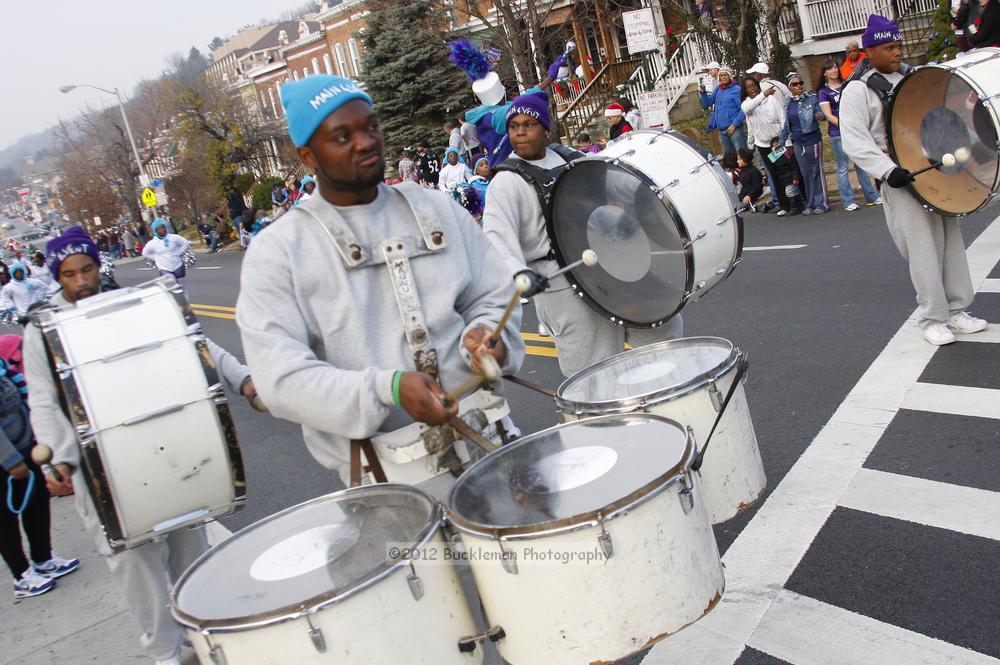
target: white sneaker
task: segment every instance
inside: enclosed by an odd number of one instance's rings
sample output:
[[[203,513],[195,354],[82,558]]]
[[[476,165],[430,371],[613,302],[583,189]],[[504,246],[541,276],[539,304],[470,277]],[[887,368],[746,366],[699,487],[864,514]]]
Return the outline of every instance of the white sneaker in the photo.
[[[183,665],[179,657],[174,657],[164,660],[159,660],[155,661],[155,665]]]
[[[787,211],[782,209],[777,212],[776,216],[780,217],[787,216],[788,212]]]
[[[924,339],[931,344],[938,346],[949,344],[957,341],[954,335],[945,323],[935,322],[928,325],[923,332]]]
[[[982,331],[988,326],[988,321],[974,317],[963,311],[953,315],[947,321],[947,327],[961,334],[970,334]]]
[[[79,567],[80,563],[79,559],[65,559],[54,554],[49,561],[34,564],[33,568],[36,573],[41,576],[48,579],[54,579],[72,573]]]
[[[872,205],[876,206],[880,206],[883,205],[883,201],[882,197],[878,197],[873,203],[872,201]]]
[[[853,203],[845,207],[845,211],[850,212],[856,211],[860,209],[860,207],[857,203]]]
[[[15,598],[25,598],[40,595],[49,591],[55,586],[56,581],[43,577],[35,572],[31,567],[18,579],[14,580],[13,585]]]
[[[543,323],[539,323],[538,328],[538,335],[550,337],[551,333]]]

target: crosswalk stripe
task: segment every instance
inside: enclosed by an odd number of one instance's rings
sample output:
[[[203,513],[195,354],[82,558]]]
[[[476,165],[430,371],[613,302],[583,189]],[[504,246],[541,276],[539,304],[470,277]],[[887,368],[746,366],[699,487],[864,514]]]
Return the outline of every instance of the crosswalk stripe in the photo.
[[[544,347],[529,345],[525,345],[526,352],[530,355],[549,357],[558,357],[557,350],[553,347]]]
[[[1000,390],[917,382],[912,386],[903,403],[903,408],[931,412],[989,418],[1000,418]]]
[[[869,469],[862,468],[852,480],[839,505],[845,507],[925,525],[992,539],[1000,541],[1000,493]]]
[[[1000,293],[1000,279],[997,279],[986,279],[980,287],[979,291],[987,293]]]
[[[988,326],[987,329],[975,334],[957,336],[960,342],[996,343],[1000,343],[1000,323],[995,323]]]
[[[956,645],[896,626],[786,590],[781,590],[748,642],[749,646],[795,665],[864,665],[897,663],[909,665],[1000,665],[1000,660]]]
[[[521,336],[524,340],[531,341],[549,343],[554,343],[553,338],[549,336],[544,336],[539,334],[527,332],[522,332]]]

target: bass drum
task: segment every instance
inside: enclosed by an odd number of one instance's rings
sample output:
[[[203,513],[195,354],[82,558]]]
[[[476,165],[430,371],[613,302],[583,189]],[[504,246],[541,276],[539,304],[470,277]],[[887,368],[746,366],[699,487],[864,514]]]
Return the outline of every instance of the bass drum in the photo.
[[[890,154],[901,167],[913,171],[927,167],[947,153],[957,158],[953,167],[942,166],[919,175],[909,187],[925,207],[945,216],[962,216],[975,211],[994,201],[1000,184],[1000,162],[998,158],[998,130],[1000,115],[1000,48],[981,48],[961,55],[954,60],[919,68],[909,74],[899,83],[887,109],[887,132]]]
[[[570,270],[569,283],[588,305],[615,323],[637,328],[659,327],[680,311],[687,302],[699,298],[728,277],[740,260],[743,242],[742,219],[736,214],[737,200],[731,179],[712,157],[676,131],[641,130],[627,133],[609,145],[602,153],[573,161],[554,186],[549,231],[557,261],[562,267],[578,259],[586,248],[596,251],[600,265]]]

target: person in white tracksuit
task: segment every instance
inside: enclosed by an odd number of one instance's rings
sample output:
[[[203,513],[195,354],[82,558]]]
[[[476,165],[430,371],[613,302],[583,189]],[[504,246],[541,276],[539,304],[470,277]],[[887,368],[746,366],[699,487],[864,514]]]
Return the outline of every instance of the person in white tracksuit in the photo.
[[[142,253],[144,257],[152,259],[161,275],[172,275],[181,287],[186,290],[186,268],[183,261],[183,256],[190,248],[190,242],[182,236],[169,232],[166,220],[158,219],[153,222],[152,227],[154,237],[149,240],[144,247]]]
[[[61,496],[75,493],[76,506],[86,529],[94,539],[99,552],[105,557],[113,576],[122,587],[128,604],[143,631],[141,642],[146,654],[159,665],[180,665],[180,654],[183,637],[182,628],[173,620],[168,607],[168,590],[178,577],[194,560],[208,549],[204,528],[187,528],[172,532],[152,542],[115,554],[110,550],[80,468],[80,445],[74,428],[62,410],[41,331],[37,325],[30,324],[26,326],[23,349],[25,372],[30,389],[31,423],[36,436],[53,449],[52,465],[60,470],[64,480],[58,481],[50,475],[46,475],[46,485],[52,495]],[[98,248],[81,228],[74,227],[49,243],[49,265],[63,289],[50,300],[53,307],[74,308],[77,302],[100,292]],[[208,348],[228,388],[243,395],[253,404],[256,392],[248,369],[222,348],[208,340]]]
[[[908,262],[911,279],[916,292],[918,323],[926,340],[935,346],[955,342],[955,333],[970,334],[984,330],[988,323],[964,311],[972,304],[974,294],[965,247],[958,219],[939,215],[926,210],[906,186],[915,180],[913,174],[894,163],[889,156],[884,116],[888,95],[884,90],[895,88],[901,80],[901,38],[899,28],[893,21],[877,15],[871,15],[862,42],[868,54],[870,70],[846,83],[841,97],[840,118],[843,146],[846,153],[859,167],[881,181],[880,192],[890,234],[899,251]]]
[[[14,263],[10,269],[11,281],[0,290],[0,309],[4,310],[14,308],[20,316],[24,316],[32,305],[43,300],[48,292],[48,286],[40,280],[28,276],[27,268],[22,263]]]

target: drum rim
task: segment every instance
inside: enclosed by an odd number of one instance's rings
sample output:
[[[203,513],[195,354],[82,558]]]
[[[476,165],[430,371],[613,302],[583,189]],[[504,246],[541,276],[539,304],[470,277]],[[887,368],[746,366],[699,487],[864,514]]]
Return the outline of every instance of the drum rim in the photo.
[[[348,488],[310,499],[270,515],[239,530],[198,557],[183,573],[172,587],[169,597],[169,605],[172,616],[179,624],[202,633],[236,632],[257,629],[299,619],[340,603],[377,584],[410,564],[410,558],[401,559],[376,570],[353,586],[338,593],[321,593],[297,603],[250,615],[220,619],[200,619],[182,609],[177,602],[178,594],[186,585],[192,575],[213,555],[221,551],[223,547],[235,543],[238,537],[299,509],[341,497],[349,493],[360,494],[391,489],[418,495],[429,503],[431,508],[430,521],[418,534],[412,547],[419,548],[425,546],[441,528],[444,522],[443,510],[439,502],[419,488],[401,483],[377,483]]]
[[[225,441],[225,448],[232,478],[232,497],[227,510],[220,510],[223,506],[210,507],[209,517],[213,519],[234,513],[245,505],[246,496],[245,470],[235,428],[224,393],[215,394],[211,388],[222,383],[208,351],[201,325],[196,318],[183,291],[171,276],[160,276],[134,286],[106,291],[95,296],[99,300],[85,301],[70,309],[48,306],[37,311],[37,321],[47,352],[56,367],[61,357],[71,367],[61,333],[63,321],[90,316],[96,310],[115,305],[107,302],[130,295],[143,299],[142,291],[155,288],[149,295],[154,296],[164,293],[172,297],[179,309],[198,356],[208,389],[206,399],[212,399],[220,431]],[[101,454],[101,432],[93,430],[86,395],[80,388],[73,372],[60,371],[54,378],[57,389],[67,403],[75,429],[81,438],[81,458],[86,484],[104,531],[109,547],[116,553],[137,547],[160,536],[163,532],[148,531],[128,535],[117,508],[117,502]],[[187,528],[193,524],[184,524],[181,528]]]
[[[454,510],[454,496],[459,486],[457,482],[449,493],[445,518],[450,526],[462,533],[493,540],[506,541],[537,539],[596,527],[624,514],[653,499],[681,480],[689,472],[698,452],[691,427],[686,428],[675,420],[657,414],[641,413],[607,414],[559,424],[524,437],[477,461],[464,472],[464,476],[497,454],[531,442],[533,438],[549,432],[582,424],[621,419],[657,421],[676,426],[686,434],[685,451],[677,464],[644,485],[598,509],[559,519],[526,526],[505,526],[485,524],[463,517]]]
[[[698,336],[665,340],[622,352],[598,362],[578,372],[561,383],[556,392],[555,401],[559,412],[580,416],[622,413],[628,413],[644,408],[656,406],[665,402],[680,398],[696,391],[709,384],[711,375],[717,381],[734,370],[741,350],[733,342],[724,338],[712,336]],[[564,398],[564,393],[577,380],[614,364],[622,358],[637,351],[644,353],[673,348],[695,346],[695,342],[722,342],[729,347],[730,351],[726,359],[714,367],[689,380],[673,386],[641,395],[618,399],[583,402]]]
[[[572,262],[567,261],[555,234],[555,220],[554,205],[559,186],[565,176],[579,164],[585,162],[596,162],[611,163],[639,179],[642,184],[651,189],[677,227],[681,239],[684,243],[683,251],[685,258],[685,279],[684,294],[678,306],[668,315],[653,322],[639,322],[615,315],[598,303],[580,287],[574,269],[567,272],[567,280],[574,292],[592,309],[615,324],[635,328],[644,329],[657,328],[667,323],[682,310],[693,291],[695,271],[694,255],[689,232],[671,199],[655,194],[658,184],[638,169],[627,162],[619,161],[620,157],[610,158],[595,154],[573,160],[557,178],[552,190],[551,206],[553,210],[546,222],[546,229],[552,251],[560,268],[564,268]],[[616,139],[613,143],[623,142],[623,137],[635,134],[675,135],[681,137],[687,146],[704,158],[702,154],[681,135],[673,130],[662,131],[650,130],[636,130]]]
[[[961,59],[971,58],[978,53],[991,53],[991,55],[960,65],[948,66],[949,63],[935,63],[918,66],[904,76],[894,88],[884,115],[887,143],[890,158],[898,164],[893,138],[892,125],[893,111],[897,97],[896,93],[907,80],[928,68],[946,70],[959,77],[979,94],[981,98],[990,98],[979,84],[964,73],[963,67],[981,64],[1000,57],[1000,48],[989,47],[981,50],[970,51],[960,55]],[[987,196],[982,203],[973,210],[961,213],[943,210],[926,200],[917,190],[912,182],[906,185],[907,189],[925,208],[945,217],[961,218],[979,211],[988,205],[998,195],[995,190],[991,196]],[[984,104],[993,119],[995,127],[1000,135],[1000,118],[992,104]],[[997,175],[993,187],[994,191],[1000,184],[1000,163],[998,163]],[[956,58],[952,64],[960,58]]]

